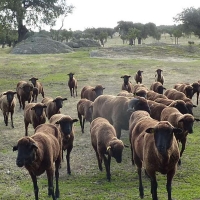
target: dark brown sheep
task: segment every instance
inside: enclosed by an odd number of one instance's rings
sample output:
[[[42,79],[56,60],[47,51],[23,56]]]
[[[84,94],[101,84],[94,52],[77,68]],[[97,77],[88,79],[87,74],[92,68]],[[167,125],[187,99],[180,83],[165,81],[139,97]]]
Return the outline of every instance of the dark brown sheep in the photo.
[[[78,116],[80,123],[82,133],[84,133],[84,128],[85,120],[91,123],[92,119],[93,106],[93,102],[89,100],[84,98],[84,99],[79,100],[79,102],[77,104],[77,110]]]
[[[187,98],[185,94],[182,92],[180,92],[175,89],[167,89],[164,94],[165,95],[170,99],[175,100],[183,100],[186,104],[186,106],[189,112],[189,114],[192,114],[193,116],[193,107],[197,107],[195,104],[194,106],[191,100],[192,99]]]
[[[25,101],[29,101],[27,102],[30,103],[33,92],[33,84],[31,83],[32,84],[25,82],[27,81],[22,81],[18,82],[16,89],[17,95],[17,97],[19,101],[20,109],[22,108],[23,110],[25,107]]]
[[[2,111],[4,118],[5,125],[8,126],[8,122],[9,112],[11,116],[11,124],[12,128],[14,128],[13,119],[13,115],[15,110],[16,104],[16,99],[14,95],[17,93],[15,92],[10,90],[6,92],[4,92],[1,94],[0,95],[0,108]]]
[[[139,70],[138,70],[135,75],[134,78],[137,84],[140,83],[141,85],[142,81],[142,75],[143,71]]]
[[[37,87],[33,87],[32,101],[30,102],[37,102],[37,98],[38,98],[39,91]]]
[[[139,96],[142,97],[147,98],[147,96],[148,88],[143,84],[137,84],[133,86],[132,92],[135,96]]]
[[[42,103],[43,103],[48,107],[45,110],[46,115],[48,119],[48,121],[51,117],[52,116],[55,114],[59,114],[60,112],[60,110],[63,106],[63,101],[67,100],[67,98],[62,98],[61,96],[57,96],[55,99],[47,97],[46,96],[43,100],[42,98]]]
[[[44,110],[47,106],[42,103],[30,103],[26,105],[24,111],[24,116],[25,132],[25,136],[28,136],[28,127],[29,123],[32,124],[33,128],[35,129],[38,125],[43,124],[46,122],[46,117],[45,112]]]
[[[154,90],[152,91],[156,92],[160,94],[163,94],[163,91],[167,89],[159,82],[155,82],[151,84],[150,89],[150,90]]]
[[[193,88],[193,96],[196,92],[197,94],[197,101],[196,102],[198,106],[198,102],[200,90],[200,80],[199,82],[195,82],[191,84]]]
[[[71,73],[67,74],[69,76],[68,85],[68,86],[70,90],[71,98],[72,96],[75,97],[74,91],[75,92],[77,97],[77,81],[74,77],[74,73],[69,72]]]
[[[180,158],[181,157],[185,149],[186,142],[188,133],[193,133],[193,124],[195,120],[199,121],[199,120],[194,118],[191,114],[182,114],[175,108],[170,107],[163,109],[163,110],[161,114],[160,120],[165,120],[170,122],[173,126],[181,129],[183,133],[181,136],[177,137],[177,139],[180,143],[181,141],[182,146],[180,154]],[[181,160],[180,159],[179,164],[181,164]]]
[[[59,131],[54,125],[48,124],[42,124],[35,129],[35,134],[30,137],[26,136],[22,137],[17,143],[17,145],[13,147],[13,151],[19,150],[17,156],[16,163],[18,167],[25,167],[28,171],[32,179],[33,185],[34,186],[35,200],[39,200],[38,193],[39,191],[37,183],[37,177],[44,173],[46,171],[47,176],[48,180],[48,195],[51,196],[53,200],[59,199],[59,186],[58,182],[59,176],[59,168],[61,163],[62,145],[61,133]],[[54,174],[54,170],[55,174],[56,183],[55,194],[54,191],[53,180]],[[55,170],[54,169],[54,162],[55,164]]]
[[[95,87],[87,86],[84,87],[81,92],[81,98],[85,98],[91,101],[93,101],[99,96],[103,94],[103,90],[106,89],[101,85],[96,85]]]
[[[77,119],[73,119],[68,115],[58,114],[56,114],[52,116],[49,121],[50,123],[55,125],[60,131],[62,136],[62,149],[63,151],[67,150],[66,158],[67,164],[67,173],[70,174],[71,174],[70,161],[70,154],[73,148],[74,134],[74,128],[73,124],[78,121]]]
[[[118,96],[106,95],[102,95],[95,99],[93,106],[93,119],[94,119],[98,117],[103,117],[107,119],[114,127],[116,131],[118,139],[119,138],[121,137],[121,129],[128,130],[129,128],[129,120],[130,116],[134,111],[139,110],[144,110],[148,112],[150,112],[150,110],[146,99],[142,97],[128,98],[129,97]]]
[[[193,95],[193,87],[191,85],[182,83],[178,83],[180,84],[176,84],[174,85],[174,89],[176,89],[178,91],[183,92],[186,96],[188,98],[192,99]]]
[[[155,78],[155,82],[160,82],[163,86],[164,82],[164,76],[162,74],[163,70],[159,69],[157,69],[156,72]]]
[[[167,175],[167,182],[166,187],[168,195],[168,200],[172,200],[171,193],[171,184],[177,168],[177,163],[179,159],[180,155],[178,145],[176,139],[174,135],[181,134],[181,130],[174,127],[167,121],[159,121],[152,119],[147,118],[139,121],[134,128],[132,132],[131,143],[133,150],[133,159],[137,167],[138,174],[139,180],[139,193],[141,198],[145,197],[144,196],[144,191],[142,181],[142,167],[144,167],[146,173],[149,177],[151,181],[151,192],[153,200],[158,200],[157,193],[157,188],[156,171]]]
[[[102,161],[103,159],[105,165],[107,178],[109,182],[111,178],[110,170],[110,167],[111,157],[113,157],[116,159],[117,163],[121,163],[122,161],[122,154],[124,146],[123,142],[116,137],[116,132],[113,126],[104,118],[98,117],[92,121],[90,129],[91,137],[91,142],[94,149],[96,153],[96,158],[97,156],[99,170],[102,171]]]
[[[44,91],[42,83],[38,81],[38,78],[34,77],[33,77],[28,80],[32,82],[30,83],[32,83],[34,87],[38,89],[38,94],[41,94],[44,99]],[[32,98],[32,102],[37,102],[37,95],[35,95],[37,90],[35,89],[34,88],[35,92],[33,92]]]
[[[126,75],[120,77],[123,78],[124,82],[123,81],[122,88],[120,89],[128,91],[130,93],[132,93],[132,89],[133,85],[132,84],[129,80],[129,78],[132,76]]]
[[[155,99],[160,98],[167,99],[167,96],[164,94],[157,94],[159,93],[152,91],[154,90],[151,90],[147,92],[147,99],[150,100],[154,101]]]

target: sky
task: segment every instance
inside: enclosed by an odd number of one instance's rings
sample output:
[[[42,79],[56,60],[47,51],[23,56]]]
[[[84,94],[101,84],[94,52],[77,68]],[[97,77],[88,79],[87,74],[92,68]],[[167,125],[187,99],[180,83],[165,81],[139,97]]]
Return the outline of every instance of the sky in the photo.
[[[116,27],[118,21],[131,21],[134,23],[140,23],[145,24],[151,22],[157,26],[162,25],[174,25],[173,17],[182,12],[183,9],[191,7],[198,8],[200,7],[200,0],[164,0],[166,1],[158,0],[136,0],[138,1],[130,0],[66,0],[67,4],[75,6],[73,13],[68,15],[65,19],[63,29],[67,29],[68,31],[71,27],[72,31],[79,30],[83,31],[87,28],[100,28],[98,27],[112,28]],[[56,26],[52,29],[60,29],[61,24],[59,19]]]

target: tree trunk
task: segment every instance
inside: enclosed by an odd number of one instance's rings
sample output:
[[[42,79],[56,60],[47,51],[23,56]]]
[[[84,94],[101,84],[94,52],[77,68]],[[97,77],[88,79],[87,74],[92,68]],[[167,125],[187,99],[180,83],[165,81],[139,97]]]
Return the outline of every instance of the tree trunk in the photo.
[[[28,30],[24,24],[23,26],[22,22],[18,27],[18,42],[20,42],[24,39],[26,34],[27,34]]]
[[[138,38],[138,44],[141,44],[141,38]]]

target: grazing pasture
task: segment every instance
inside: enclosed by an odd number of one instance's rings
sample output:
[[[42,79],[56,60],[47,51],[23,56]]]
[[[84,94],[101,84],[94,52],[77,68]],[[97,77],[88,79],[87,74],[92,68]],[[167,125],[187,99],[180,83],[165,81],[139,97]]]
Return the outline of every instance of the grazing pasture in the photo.
[[[68,100],[63,102],[63,107],[61,113],[69,115],[73,118],[78,118],[76,105],[80,99],[80,91],[86,85],[94,86],[101,83],[105,88],[104,94],[117,95],[121,90],[121,76],[125,74],[131,75],[130,81],[135,85],[134,74],[139,70],[144,71],[143,76],[143,84],[149,88],[155,79],[155,70],[161,68],[165,77],[164,87],[168,89],[172,88],[176,83],[187,82],[192,83],[200,79],[200,54],[198,45],[190,46],[186,43],[183,47],[177,47],[173,45],[154,45],[129,47],[125,45],[121,47],[107,47],[114,41],[108,41],[105,48],[99,49],[94,49],[84,48],[73,53],[64,54],[28,55],[17,55],[9,54],[10,48],[0,49],[0,92],[16,89],[16,84],[21,80],[28,81],[32,76],[36,77],[42,82],[45,92],[45,96],[54,98],[57,96],[67,97]],[[118,164],[115,160],[111,160],[111,183],[106,180],[104,164],[103,167],[103,172],[99,171],[96,156],[91,144],[89,121],[85,123],[85,132],[81,133],[80,122],[75,122],[75,132],[74,147],[71,153],[71,175],[66,174],[66,160],[64,159],[60,172],[59,184],[60,190],[60,199],[64,200],[69,199],[88,199],[86,200],[101,199],[107,200],[114,199],[118,200],[125,199],[140,199],[138,187],[138,177],[136,167],[132,165],[131,156],[128,131],[122,130],[121,140],[129,147],[123,149],[122,163]],[[10,117],[8,122],[8,126],[5,126],[2,113],[0,116],[0,199],[7,200],[34,200],[34,195],[31,178],[25,168],[17,168],[16,163],[17,153],[12,151],[12,147],[17,144],[18,139],[24,136],[23,110],[19,108],[18,101],[14,115],[15,129],[10,126]],[[194,122],[194,133],[188,135],[188,138],[185,151],[182,158],[182,165],[178,169],[172,184],[172,198],[176,200],[200,200],[200,122]],[[48,186],[46,174],[42,174],[38,179],[39,195],[41,200],[48,200],[47,190]],[[68,75],[71,71],[75,72],[78,83],[78,96],[74,98],[71,95],[68,86]],[[158,198],[163,200],[167,199],[166,185],[166,176],[157,173],[158,189]],[[150,182],[143,172],[144,199],[148,200],[151,199],[150,186]],[[200,106],[194,109],[194,116],[200,119]],[[33,134],[34,130],[31,125],[29,128],[29,136]],[[95,57],[90,56],[92,49],[95,53]],[[196,106],[196,95],[192,100]],[[41,102],[42,97],[38,95],[38,102]],[[105,52],[110,54],[103,57]],[[194,52],[186,50],[192,48]]]

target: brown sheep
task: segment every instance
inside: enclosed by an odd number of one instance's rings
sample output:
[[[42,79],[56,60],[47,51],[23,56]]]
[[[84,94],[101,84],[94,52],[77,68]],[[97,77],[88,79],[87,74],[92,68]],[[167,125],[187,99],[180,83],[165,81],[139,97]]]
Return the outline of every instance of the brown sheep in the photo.
[[[74,77],[74,73],[69,72],[71,73],[67,74],[68,76],[69,74],[68,86],[70,90],[71,98],[72,96],[75,97],[74,90],[76,93],[76,97],[77,95],[77,81]]]
[[[171,105],[171,107],[175,107],[176,108],[183,114],[189,113],[188,109],[185,102],[182,100],[173,100],[166,98],[168,99],[158,98],[154,100],[155,102],[160,103],[161,103],[167,106]]]
[[[174,85],[174,89],[176,89],[178,91],[183,92],[186,96],[188,98],[192,99],[193,95],[193,87],[191,85],[182,83],[178,83],[180,84],[176,84]]]
[[[39,91],[37,87],[33,87],[32,101],[30,102],[37,102],[37,98],[39,93]]]
[[[189,114],[192,114],[193,116],[193,107],[197,107],[195,104],[194,106],[191,100],[192,99],[187,98],[185,94],[182,92],[180,92],[175,89],[169,89],[165,91],[164,95],[168,96],[166,97],[173,100],[183,100],[186,104],[186,106],[189,112]]]
[[[63,106],[63,101],[67,100],[67,98],[62,98],[61,96],[57,96],[55,99],[47,97],[46,96],[43,100],[42,98],[42,103],[43,103],[48,107],[45,110],[46,115],[48,119],[48,121],[51,117],[52,116],[55,114],[59,114],[60,112],[60,110]]]
[[[12,128],[14,128],[13,119],[13,115],[15,110],[16,104],[16,99],[14,95],[16,94],[16,92],[9,90],[5,92],[4,91],[1,95],[0,93],[0,108],[2,111],[4,118],[5,125],[8,126],[8,122],[9,112],[11,116],[11,124]]]
[[[145,85],[141,84],[137,84],[133,86],[132,92],[135,96],[139,96],[142,97],[147,98],[147,95],[148,89]]]
[[[77,119],[73,119],[68,115],[58,114],[56,114],[52,116],[49,121],[50,123],[55,125],[60,131],[62,136],[62,149],[63,151],[67,150],[66,158],[67,164],[67,173],[70,174],[71,174],[70,161],[70,154],[73,148],[74,134],[74,129],[73,124],[78,121]]]
[[[58,182],[59,176],[59,168],[61,163],[62,145],[61,133],[59,131],[54,125],[48,124],[43,124],[38,126],[35,130],[35,134],[30,137],[26,136],[22,137],[17,143],[17,145],[13,147],[13,151],[19,150],[16,161],[17,166],[21,168],[24,166],[28,171],[32,179],[33,184],[34,188],[35,200],[38,200],[38,193],[39,191],[37,183],[37,177],[44,173],[46,171],[47,176],[48,180],[48,195],[51,196],[53,200],[59,199],[59,186]],[[56,187],[54,192],[53,180],[54,172],[55,171]],[[55,170],[54,169],[54,162],[55,164]]]
[[[193,124],[195,120],[198,121],[200,120],[194,118],[191,114],[181,114],[176,108],[172,108],[168,107],[168,108],[163,109],[160,120],[165,120],[170,122],[173,126],[181,129],[183,133],[181,136],[182,137],[177,137],[177,139],[180,143],[181,141],[182,146],[180,154],[180,158],[181,157],[185,149],[186,142],[188,133],[193,133]],[[179,164],[181,164],[181,160],[180,159]]]
[[[150,89],[150,90],[154,90],[152,91],[156,92],[160,94],[163,94],[163,90],[167,90],[166,89],[160,82],[155,82],[151,84]]]
[[[130,93],[132,93],[132,89],[133,85],[132,84],[129,80],[129,78],[132,76],[126,75],[120,77],[123,78],[124,81],[122,85],[122,89],[121,87],[122,90],[126,90]]]
[[[32,124],[33,128],[35,129],[38,125],[43,124],[46,122],[46,116],[44,110],[47,106],[42,103],[30,103],[26,105],[24,111],[24,116],[25,132],[25,136],[28,136],[28,127],[29,123]]]
[[[157,68],[155,78],[155,82],[160,82],[163,86],[164,82],[164,76],[162,75],[162,71],[164,70],[158,69]]]
[[[44,91],[43,86],[38,80],[37,82],[38,78],[34,77],[31,78],[28,80],[32,82],[30,83],[32,83],[34,87],[38,89],[38,94],[41,94],[44,99]],[[32,97],[32,102],[37,102],[37,95],[35,95],[37,91],[36,89],[32,90],[34,91]]]
[[[91,142],[94,149],[96,153],[96,158],[97,156],[99,170],[102,171],[102,161],[103,159],[106,170],[106,173],[108,181],[111,179],[110,168],[111,157],[114,157],[116,159],[117,163],[121,163],[122,161],[122,154],[124,146],[123,142],[116,137],[116,132],[113,126],[104,118],[98,117],[92,121],[90,129],[91,137]]]
[[[159,93],[152,91],[154,90],[151,90],[147,92],[147,99],[150,100],[154,101],[155,99],[160,98],[167,99],[167,96],[164,94],[157,94]]]
[[[25,107],[25,101],[29,101],[27,102],[30,103],[33,91],[33,85],[29,83],[28,83],[25,81],[21,81],[17,83],[16,91],[17,93],[17,97],[19,101],[20,109],[22,108],[23,110]]]
[[[137,84],[140,83],[141,85],[142,81],[142,75],[143,71],[139,70],[138,70],[135,75],[134,78]]]
[[[196,92],[197,94],[197,102],[196,100],[198,106],[198,102],[200,90],[200,81],[198,82],[196,82],[192,83],[193,91],[193,96]]]
[[[168,195],[168,200],[172,200],[171,193],[171,184],[177,168],[177,163],[180,157],[180,153],[176,139],[174,135],[181,134],[181,130],[174,127],[167,121],[159,121],[152,119],[147,118],[139,121],[136,125],[132,132],[131,143],[133,150],[133,159],[136,165],[139,179],[139,193],[141,198],[145,197],[144,196],[144,191],[142,181],[142,177],[141,173],[142,171],[142,167],[144,167],[146,173],[151,181],[151,192],[153,200],[158,200],[157,193],[157,188],[156,171],[167,175],[167,182],[166,187]]]
[[[84,87],[81,92],[81,98],[85,98],[91,101],[93,101],[99,96],[103,94],[103,90],[106,89],[101,85],[96,85],[95,87],[87,86]]]
[[[139,97],[131,98],[120,96],[106,95],[102,95],[95,99],[93,106],[93,114],[92,118],[94,119],[98,117],[103,117],[107,119],[114,127],[116,131],[118,139],[119,138],[121,137],[121,129],[128,130],[129,128],[129,118],[133,111],[140,110],[144,110],[148,112],[150,112],[150,110],[146,99],[142,97]]]
[[[80,123],[82,133],[84,133],[84,128],[85,120],[90,122],[91,124],[92,119],[93,103],[93,102],[89,100],[84,98],[84,99],[79,100],[79,102],[77,104],[77,110],[78,116]]]
[[[119,96],[132,97],[134,96],[133,93],[130,93],[126,90],[122,90],[116,95]]]

